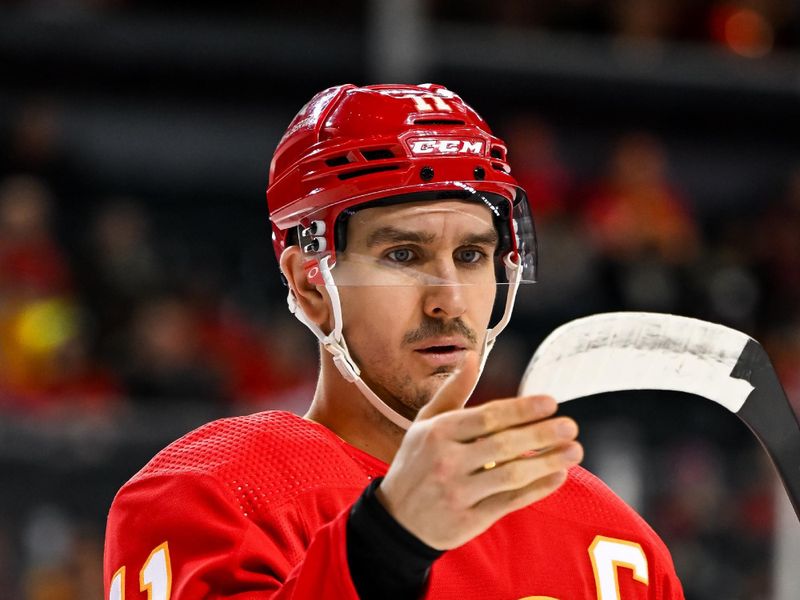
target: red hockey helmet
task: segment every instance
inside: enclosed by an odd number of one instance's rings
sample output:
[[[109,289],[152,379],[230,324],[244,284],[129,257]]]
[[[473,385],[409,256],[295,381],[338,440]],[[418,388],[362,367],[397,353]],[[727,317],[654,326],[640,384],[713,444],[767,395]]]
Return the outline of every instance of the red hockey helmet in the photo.
[[[457,95],[440,85],[376,85],[360,87],[349,84],[330,88],[317,94],[295,117],[278,145],[271,164],[267,194],[275,253],[279,257],[287,245],[298,243],[312,256],[330,255],[329,264],[335,264],[335,252],[344,242],[341,217],[377,202],[430,201],[449,199],[467,199],[485,203],[490,209],[501,240],[497,258],[512,256],[521,268],[523,281],[534,281],[537,261],[535,234],[527,198],[510,173],[504,142],[493,135],[487,123]]]

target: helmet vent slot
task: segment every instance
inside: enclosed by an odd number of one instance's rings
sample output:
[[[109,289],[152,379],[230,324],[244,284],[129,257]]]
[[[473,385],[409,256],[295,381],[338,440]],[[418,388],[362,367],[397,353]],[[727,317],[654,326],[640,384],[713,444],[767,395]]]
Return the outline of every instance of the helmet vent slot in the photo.
[[[326,165],[330,167],[334,167],[341,166],[347,164],[351,162],[346,155],[343,155],[331,158],[325,160]]]
[[[507,167],[505,165],[498,163],[494,163],[493,161],[492,165],[493,169],[506,173],[508,173]]]
[[[505,158],[503,152],[501,148],[497,146],[493,146],[490,150],[490,156],[493,158],[502,160]]]
[[[463,120],[453,119],[418,119],[414,121],[414,125],[465,125],[465,122]]]
[[[397,170],[399,167],[396,165],[385,165],[381,166],[377,166],[340,173],[337,177],[341,180],[345,180],[378,172]]]
[[[394,158],[395,156],[393,152],[389,149],[384,148],[383,149],[363,150],[360,152],[367,161],[369,161]]]

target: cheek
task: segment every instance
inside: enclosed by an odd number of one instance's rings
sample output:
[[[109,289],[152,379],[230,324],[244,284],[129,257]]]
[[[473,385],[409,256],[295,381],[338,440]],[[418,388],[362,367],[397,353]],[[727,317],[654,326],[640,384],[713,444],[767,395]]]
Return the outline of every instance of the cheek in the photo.
[[[386,356],[399,347],[402,337],[413,325],[414,319],[418,320],[419,295],[410,287],[364,287],[340,288],[343,315],[345,339],[354,352],[359,350],[362,355],[371,352]]]
[[[488,328],[495,302],[495,299],[499,292],[501,302],[505,301],[506,286],[496,285],[493,280],[490,284],[472,287],[468,293],[469,297],[468,303],[471,323],[478,328]]]

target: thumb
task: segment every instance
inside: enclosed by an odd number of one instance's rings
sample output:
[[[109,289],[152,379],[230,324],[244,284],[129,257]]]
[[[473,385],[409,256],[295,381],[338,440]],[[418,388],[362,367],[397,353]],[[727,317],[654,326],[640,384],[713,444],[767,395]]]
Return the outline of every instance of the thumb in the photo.
[[[476,352],[468,352],[464,359],[460,368],[451,374],[427,404],[421,408],[416,417],[417,421],[431,418],[439,414],[463,407],[473,390],[478,380],[480,367],[480,355]]]

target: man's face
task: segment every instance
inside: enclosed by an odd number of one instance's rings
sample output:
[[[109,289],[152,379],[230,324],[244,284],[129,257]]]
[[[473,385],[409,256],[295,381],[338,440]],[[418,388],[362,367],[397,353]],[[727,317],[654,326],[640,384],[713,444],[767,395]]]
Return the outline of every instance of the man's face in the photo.
[[[496,292],[494,254],[498,240],[489,209],[479,203],[456,201],[430,201],[361,210],[348,221],[347,250],[339,254],[333,274],[338,286],[342,304],[345,337],[352,356],[362,370],[362,378],[383,400],[409,419],[428,401],[450,373],[457,369],[468,352],[481,352]]]

